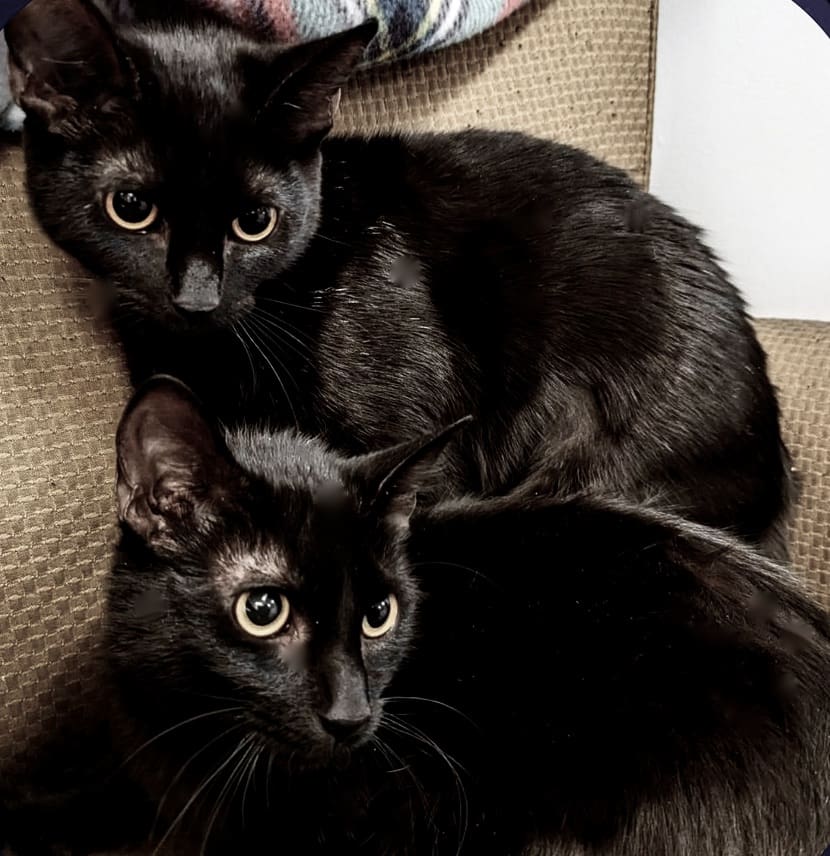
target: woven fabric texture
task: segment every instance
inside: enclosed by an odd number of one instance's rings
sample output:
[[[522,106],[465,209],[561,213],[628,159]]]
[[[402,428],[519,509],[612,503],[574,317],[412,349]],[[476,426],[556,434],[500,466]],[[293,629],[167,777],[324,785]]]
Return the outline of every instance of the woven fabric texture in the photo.
[[[786,441],[793,456],[793,463],[801,483],[799,503],[791,531],[792,556],[795,569],[805,577],[809,586],[818,599],[830,610],[830,324],[818,322],[761,320],[755,323],[760,339],[768,354],[770,375],[778,390]]]
[[[127,392],[118,351],[104,330],[93,324],[87,302],[89,284],[76,267],[49,246],[28,215],[20,150],[10,148],[0,151],[0,467],[0,766],[28,735],[53,727],[58,715],[85,703],[91,651],[98,621],[102,577],[108,567],[113,520],[113,430]]]
[[[654,29],[656,0],[534,0],[495,27],[455,47],[396,64],[362,72],[343,96],[338,127],[344,131],[411,130],[456,130],[474,126],[525,131],[577,145],[629,171],[641,184],[646,182],[649,161]]]

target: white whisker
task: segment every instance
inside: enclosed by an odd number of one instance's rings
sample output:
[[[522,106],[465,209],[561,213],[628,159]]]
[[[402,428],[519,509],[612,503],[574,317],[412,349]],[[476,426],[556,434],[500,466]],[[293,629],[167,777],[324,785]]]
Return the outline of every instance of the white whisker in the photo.
[[[278,382],[282,390],[292,414],[295,425],[298,426],[299,422],[289,395],[280,375],[258,342],[254,335],[253,331],[248,329],[243,322],[240,321],[240,328],[245,334],[260,354],[270,368]]]
[[[155,848],[153,852],[153,856],[158,854],[166,841],[198,798],[204,791],[221,773],[234,759],[244,747],[241,741],[223,763],[218,767],[202,782],[170,825],[164,835]]]

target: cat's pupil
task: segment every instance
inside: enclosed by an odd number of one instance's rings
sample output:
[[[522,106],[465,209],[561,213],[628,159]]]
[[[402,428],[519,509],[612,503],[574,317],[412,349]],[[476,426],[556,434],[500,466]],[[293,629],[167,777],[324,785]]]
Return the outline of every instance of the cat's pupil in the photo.
[[[246,604],[246,613],[251,622],[258,626],[266,626],[276,620],[280,614],[281,608],[281,594],[268,589],[252,591],[248,596]]]
[[[271,210],[266,207],[260,207],[250,210],[239,216],[237,221],[241,230],[248,235],[257,235],[266,230],[271,225]]]
[[[376,628],[380,627],[386,622],[389,617],[391,609],[391,605],[388,597],[369,607],[366,614],[366,620],[370,626]]]
[[[127,223],[140,223],[151,215],[153,208],[153,203],[144,197],[132,191],[117,191],[112,198],[112,205],[115,213]]]

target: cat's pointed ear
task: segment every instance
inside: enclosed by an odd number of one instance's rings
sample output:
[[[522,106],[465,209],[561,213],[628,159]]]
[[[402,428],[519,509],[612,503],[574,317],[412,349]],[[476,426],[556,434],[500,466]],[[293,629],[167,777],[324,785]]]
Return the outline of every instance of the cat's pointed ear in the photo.
[[[369,502],[372,513],[398,527],[406,527],[414,510],[418,491],[430,487],[435,479],[441,477],[436,464],[447,444],[458,431],[471,423],[474,417],[468,415],[427,436],[404,442],[387,449],[354,458],[349,463],[349,470],[358,483],[359,489]]]
[[[14,100],[27,114],[45,123],[50,130],[60,134],[64,121],[80,108],[91,107],[106,109],[113,99],[131,92],[132,74],[126,58],[121,55],[109,26],[97,9],[88,0],[33,0],[6,25],[5,32],[8,45],[10,86]]]
[[[377,33],[377,21],[371,20],[359,27],[291,49],[275,58],[269,73],[271,88],[258,115],[260,120],[277,130],[281,138],[292,144],[317,144],[331,130],[339,103],[341,89],[365,55],[367,47]]]
[[[219,432],[188,388],[175,379],[165,376],[158,376],[151,379],[136,392],[126,408],[117,431],[117,499],[119,518],[152,546],[164,546],[170,538],[172,529],[183,522],[196,527],[215,511],[218,503],[238,475],[238,470]]]

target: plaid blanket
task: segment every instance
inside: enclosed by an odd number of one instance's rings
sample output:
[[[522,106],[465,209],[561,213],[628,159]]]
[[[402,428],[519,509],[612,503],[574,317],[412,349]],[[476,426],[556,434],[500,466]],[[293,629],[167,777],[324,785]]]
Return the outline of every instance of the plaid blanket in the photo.
[[[370,47],[366,62],[382,62],[445,46],[465,39],[489,27],[524,4],[528,0],[190,0],[227,16],[244,27],[288,44],[307,42],[356,26],[373,17],[379,21],[378,36]]]

